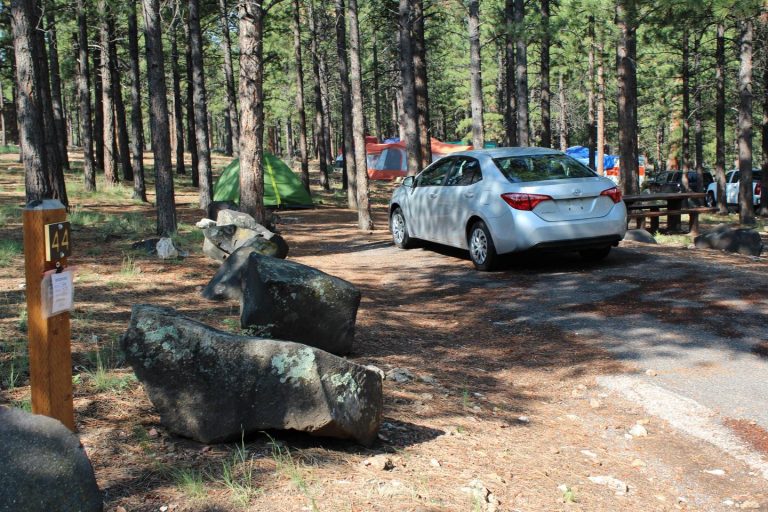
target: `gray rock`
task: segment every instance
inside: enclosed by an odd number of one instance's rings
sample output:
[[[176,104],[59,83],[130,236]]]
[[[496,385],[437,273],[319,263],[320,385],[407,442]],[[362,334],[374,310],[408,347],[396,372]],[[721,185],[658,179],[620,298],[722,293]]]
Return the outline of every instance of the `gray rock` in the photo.
[[[629,486],[624,482],[611,476],[591,476],[587,478],[595,484],[602,485],[606,486],[618,494],[625,494],[629,492]]]
[[[651,233],[643,229],[633,229],[626,232],[624,239],[626,241],[633,241],[643,243],[653,244],[657,244],[656,240],[651,234]]]
[[[759,256],[763,248],[763,244],[759,233],[753,229],[748,229],[734,228],[728,225],[721,225],[708,232],[696,237],[694,243],[696,248],[706,248],[719,250],[753,256]]]
[[[393,368],[386,373],[385,378],[386,380],[393,381],[399,383],[407,382],[413,380],[414,378],[413,374],[408,370],[404,368]]]
[[[219,211],[223,210],[227,210],[238,211],[238,206],[236,203],[228,201],[212,201],[209,205],[207,213],[209,219],[217,219]]]
[[[361,299],[361,292],[349,282],[295,262],[267,257],[252,251],[248,258],[248,262],[244,267],[241,306],[241,327],[257,329],[264,336],[304,343],[337,354],[348,354],[352,349],[357,310]]]
[[[175,247],[171,238],[164,237],[159,239],[157,243],[156,248],[157,254],[159,259],[177,259],[180,255],[179,251]]]
[[[215,260],[222,262],[228,259],[230,254],[224,251],[219,248],[207,238],[205,238],[203,244],[203,248],[202,250],[205,255]]]
[[[103,511],[102,497],[97,485],[92,467],[78,438],[57,420],[44,416],[31,414],[18,409],[0,407],[0,511],[48,512],[53,510],[61,512]]]
[[[216,222],[218,226],[229,225],[234,225],[241,228],[251,229],[251,230],[255,231],[265,238],[269,240],[274,233],[264,226],[258,223],[254,218],[247,214],[230,209],[219,210],[216,218]]]
[[[203,230],[205,238],[203,252],[210,257],[222,261],[226,260],[230,254],[243,247],[250,247],[262,254],[279,258],[286,258],[288,251],[288,247],[284,240],[279,235],[271,234],[269,238],[265,238],[262,232],[248,228],[239,227],[233,224],[208,227]]]
[[[206,443],[240,440],[242,436],[269,429],[293,429],[314,435],[350,439],[366,444],[374,442],[381,420],[383,402],[381,377],[375,372],[326,352],[296,343],[261,338],[236,336],[181,316],[173,309],[136,304],[133,308],[130,326],[121,339],[121,347],[160,415],[162,423],[173,432]]]
[[[195,226],[201,229],[205,229],[217,225],[215,220],[214,220],[207,218],[203,218],[195,224]]]

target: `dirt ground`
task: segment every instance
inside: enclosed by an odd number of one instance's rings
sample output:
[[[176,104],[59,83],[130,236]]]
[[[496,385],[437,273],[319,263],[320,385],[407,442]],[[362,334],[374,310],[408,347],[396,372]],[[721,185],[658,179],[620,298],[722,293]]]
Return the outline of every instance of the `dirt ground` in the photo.
[[[312,210],[279,211],[278,229],[290,245],[289,258],[348,280],[363,290],[352,361],[384,369],[405,368],[413,377],[404,382],[384,381],[384,419],[377,442],[371,447],[283,432],[263,433],[238,443],[206,446],[175,436],[166,430],[117,350],[117,340],[127,327],[132,303],[149,303],[175,307],[181,314],[238,333],[238,303],[206,302],[199,294],[219,266],[201,253],[201,237],[192,224],[201,218],[194,192],[181,177],[177,191],[182,245],[190,254],[181,261],[163,262],[130,247],[143,236],[129,229],[105,229],[111,219],[135,213],[151,231],[154,221],[152,208],[130,201],[128,192],[96,197],[73,193],[74,211],[102,214],[90,225],[74,226],[75,244],[70,264],[77,266],[76,309],[72,314],[74,404],[78,432],[90,458],[108,511],[223,510],[286,511],[374,511],[703,510],[768,509],[768,482],[755,471],[708,444],[687,437],[633,404],[596,386],[599,375],[633,372],[638,369],[617,361],[595,340],[567,332],[553,323],[517,322],[512,330],[501,310],[487,305],[525,299],[528,285],[563,265],[589,279],[590,268],[571,257],[532,265],[511,263],[498,273],[477,273],[463,252],[430,246],[405,252],[393,248],[386,227],[386,204],[391,184],[374,183],[375,231],[358,232],[355,213],[335,205],[343,194],[315,194],[324,203]],[[23,257],[18,255],[0,270],[0,404],[28,408],[30,392],[23,365],[25,336]],[[23,178],[18,164],[6,155],[0,174],[1,240],[21,240],[20,220],[9,207],[23,205]],[[715,263],[746,264],[744,256],[694,255],[681,249],[664,248],[666,257],[683,250],[686,258],[714,258]],[[697,314],[683,309],[652,312],[662,322],[678,322]],[[647,249],[632,244],[622,255],[631,259]],[[648,435],[628,433],[639,422]],[[751,429],[759,449],[761,432]],[[9,378],[11,367],[22,376]]]

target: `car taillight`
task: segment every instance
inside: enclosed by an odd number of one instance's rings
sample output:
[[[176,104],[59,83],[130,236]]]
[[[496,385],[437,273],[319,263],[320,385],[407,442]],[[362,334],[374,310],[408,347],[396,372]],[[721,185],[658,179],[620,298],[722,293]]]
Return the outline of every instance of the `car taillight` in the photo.
[[[605,190],[600,193],[601,196],[607,196],[612,199],[614,203],[618,203],[622,201],[622,195],[620,190],[616,187],[614,187]]]
[[[553,199],[547,195],[519,193],[507,193],[501,195],[501,198],[509,205],[513,208],[519,210],[532,211],[539,203]]]

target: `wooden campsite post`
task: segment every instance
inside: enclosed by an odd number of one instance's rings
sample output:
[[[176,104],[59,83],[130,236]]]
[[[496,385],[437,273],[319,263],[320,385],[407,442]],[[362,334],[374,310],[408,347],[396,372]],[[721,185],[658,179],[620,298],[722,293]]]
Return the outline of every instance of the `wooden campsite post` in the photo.
[[[59,420],[71,430],[75,430],[73,407],[70,332],[70,319],[68,309],[57,314],[49,315],[51,308],[44,306],[43,300],[53,301],[43,295],[50,292],[50,286],[43,287],[43,277],[50,271],[60,271],[65,268],[71,248],[69,224],[66,220],[66,210],[61,202],[56,199],[30,202],[23,210],[23,227],[28,325],[30,381],[33,413],[45,415]]]

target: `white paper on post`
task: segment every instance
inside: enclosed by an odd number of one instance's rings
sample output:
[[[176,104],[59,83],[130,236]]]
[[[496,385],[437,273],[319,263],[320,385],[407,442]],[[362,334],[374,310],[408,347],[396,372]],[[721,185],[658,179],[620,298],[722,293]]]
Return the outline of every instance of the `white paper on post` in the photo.
[[[50,279],[50,286],[47,290],[48,303],[45,311],[49,317],[72,309],[73,303],[74,290],[73,285],[73,273],[69,271],[65,271],[60,273],[55,273],[48,275],[44,281]]]

